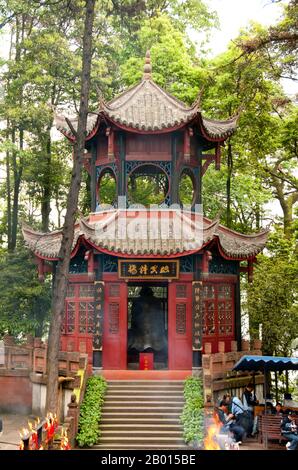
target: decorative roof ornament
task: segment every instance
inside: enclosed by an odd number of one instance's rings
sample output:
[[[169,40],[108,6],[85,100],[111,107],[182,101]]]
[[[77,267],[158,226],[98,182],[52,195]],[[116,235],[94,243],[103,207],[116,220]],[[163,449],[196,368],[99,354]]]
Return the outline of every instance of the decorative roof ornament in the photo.
[[[150,50],[148,50],[146,51],[144,69],[143,80],[150,80],[151,78],[152,68],[151,61]]]

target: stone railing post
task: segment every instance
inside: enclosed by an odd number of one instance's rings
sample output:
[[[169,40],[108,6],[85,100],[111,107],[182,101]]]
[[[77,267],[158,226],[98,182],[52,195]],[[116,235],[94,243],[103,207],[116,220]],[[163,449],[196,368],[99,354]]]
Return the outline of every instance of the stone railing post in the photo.
[[[241,343],[241,348],[243,352],[247,352],[250,351],[250,342],[247,340],[242,340]]]
[[[78,431],[79,409],[79,406],[76,399],[76,395],[72,393],[71,397],[71,401],[68,405],[67,419],[68,418],[73,418],[73,426],[72,428],[73,436],[71,436],[72,440],[74,441]],[[72,442],[72,447],[74,444],[74,442]]]
[[[12,367],[12,348],[15,344],[15,341],[13,336],[9,335],[5,335],[3,339],[4,343],[5,355],[5,359],[6,369],[10,370]]]

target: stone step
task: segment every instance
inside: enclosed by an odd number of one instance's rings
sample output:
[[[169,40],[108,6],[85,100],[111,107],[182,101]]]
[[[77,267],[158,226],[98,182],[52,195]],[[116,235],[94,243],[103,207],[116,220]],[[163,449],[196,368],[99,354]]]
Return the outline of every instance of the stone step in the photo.
[[[128,407],[121,408],[117,407],[105,406],[102,411],[102,417],[114,416],[123,416],[128,414],[126,409],[129,409],[129,417],[135,417],[142,416],[145,412],[147,417],[153,416],[162,416],[167,415],[165,416],[173,417],[178,416],[181,411],[182,407],[166,407],[158,408],[150,406],[151,407],[144,407],[140,408]]]
[[[116,395],[122,395],[124,396],[128,394],[140,394],[148,396],[153,395],[153,396],[157,395],[161,395],[161,396],[165,395],[169,396],[176,395],[183,396],[182,391],[183,390],[175,389],[169,389],[165,388],[159,389],[141,388],[131,387],[130,389],[126,388],[124,389],[113,387],[109,387],[106,393],[106,397],[107,396],[111,394]]]
[[[184,385],[183,381],[176,381],[171,382],[163,381],[146,381],[142,380],[144,381],[108,381],[108,386],[113,387],[130,387],[134,386],[141,387],[164,388],[176,388],[174,387],[181,389]]]
[[[160,422],[164,423],[165,422],[180,423],[180,417],[181,413],[170,414],[144,413],[115,413],[111,414],[103,414],[102,416],[101,423],[116,422],[142,422],[146,423],[153,422]]]
[[[168,430],[170,429],[159,429],[153,428],[147,429],[147,427],[142,427],[141,429],[137,429],[131,428],[126,430],[121,428],[122,429],[114,428],[110,429],[106,429],[102,431],[102,437],[108,437],[108,436],[121,438],[126,437],[132,436],[147,437],[174,437],[176,436],[181,437],[181,429]]]
[[[108,381],[108,388],[102,412],[100,428],[101,432],[100,442],[92,448],[105,450],[118,449],[122,450],[139,449],[188,449],[183,439],[183,429],[180,419],[184,403],[183,388],[183,381],[128,381]]]
[[[133,415],[133,419],[131,415],[127,415],[117,417],[117,413],[113,414],[115,415],[110,416],[106,416],[106,415],[102,418],[100,422],[100,426],[107,424],[120,424],[124,423],[129,424],[136,424],[143,423],[144,425],[149,424],[180,424],[179,414],[176,415],[176,417],[169,417],[161,415],[153,415],[148,418],[141,415]]]
[[[104,406],[103,411],[115,409],[116,410],[139,410],[141,409],[153,411],[157,410],[161,411],[162,410],[174,410],[174,411],[183,409],[183,404],[181,403],[175,404],[177,403],[162,403],[164,402],[158,403],[156,402],[149,405],[147,402],[125,403],[117,401],[113,401],[115,402],[110,402]]]
[[[153,399],[149,401],[146,397],[138,397],[123,401],[119,399],[123,397],[110,397],[109,399],[105,399],[105,403],[109,405],[114,404],[122,404],[125,408],[126,404],[130,406],[132,404],[128,402],[132,402],[135,405],[142,405],[142,404],[154,407],[158,405],[163,406],[169,407],[178,405],[183,406],[184,402],[183,400],[172,398],[172,396],[170,400],[164,400],[157,397],[157,399]]]
[[[130,380],[124,379],[126,380],[108,380],[108,384],[129,384],[148,385],[169,385],[184,384],[184,380]]]
[[[146,435],[138,436],[128,435],[121,437],[121,442],[118,436],[106,436],[102,435],[100,439],[99,444],[106,444],[108,443],[121,445],[126,444],[132,443],[132,437],[133,439],[133,443],[138,444],[143,444],[147,445],[150,444],[158,444],[160,447],[164,444],[176,444],[185,445],[180,432],[178,436],[162,436],[158,435],[154,436]]]
[[[151,443],[150,445],[142,444],[116,444],[110,443],[109,445],[103,444],[97,444],[92,447],[92,449],[105,450],[181,450],[179,449],[186,450],[190,450],[191,448],[187,446],[185,445],[187,444],[162,444],[164,445]]]
[[[156,415],[167,416],[167,417],[171,415],[171,413],[175,413],[175,415],[182,413],[183,407],[181,406],[177,406],[165,407],[161,406],[149,407],[145,405],[143,406],[134,406],[136,405],[128,406],[116,406],[118,405],[110,406],[106,405],[103,410],[103,416],[104,418],[104,413],[108,413],[112,412],[117,413],[118,417],[121,412],[121,417],[126,414],[130,416],[137,416],[135,415],[141,416],[146,413],[146,416],[154,414]]]
[[[116,430],[123,431],[127,429],[128,431],[133,430],[161,430],[161,431],[169,429],[170,430],[176,430],[180,431],[182,429],[182,425],[177,423],[173,423],[167,424],[158,422],[154,423],[128,423],[124,421],[121,423],[105,423],[101,422],[100,428],[102,431],[111,430]]]
[[[136,402],[155,403],[168,403],[170,399],[170,403],[182,403],[184,402],[184,398],[178,395],[170,396],[160,396],[159,394],[155,396],[153,395],[117,395],[107,394],[105,397],[105,403],[109,403],[121,399],[121,402],[133,402],[138,403]]]
[[[164,383],[156,381],[148,383],[146,381],[142,381],[142,383],[132,382],[108,382],[108,388],[131,389],[131,388],[155,390],[171,390],[175,389],[180,390],[182,391],[184,387],[184,383]]]

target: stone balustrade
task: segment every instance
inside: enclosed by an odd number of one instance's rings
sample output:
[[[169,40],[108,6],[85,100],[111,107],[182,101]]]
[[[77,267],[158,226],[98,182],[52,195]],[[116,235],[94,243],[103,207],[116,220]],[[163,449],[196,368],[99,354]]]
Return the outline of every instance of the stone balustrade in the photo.
[[[235,364],[245,355],[262,355],[261,347],[262,345],[260,340],[254,340],[251,345],[249,341],[243,340],[241,346],[241,350],[237,351],[237,342],[232,340],[231,348],[231,352],[225,352],[225,342],[219,342],[218,353],[211,353],[212,349],[212,345],[210,343],[206,343],[204,348],[205,352],[202,357],[202,364],[205,398],[205,403],[213,403],[215,395],[219,392],[229,391],[232,389],[243,388],[251,379],[250,374],[241,372],[232,371]],[[264,376],[256,375],[256,384],[262,383]]]
[[[8,412],[30,413],[33,412],[37,414],[44,413],[45,400],[46,378],[47,343],[42,341],[41,338],[35,338],[29,335],[24,342],[20,343],[16,342],[14,337],[8,335],[3,338],[1,354],[0,369],[0,378],[1,382],[0,393],[0,410]],[[70,351],[59,351],[59,386],[61,417],[66,416],[67,412],[67,403],[69,402],[71,394],[74,389],[83,390],[88,373],[87,369],[88,363],[88,355]],[[83,375],[77,372],[84,370]]]

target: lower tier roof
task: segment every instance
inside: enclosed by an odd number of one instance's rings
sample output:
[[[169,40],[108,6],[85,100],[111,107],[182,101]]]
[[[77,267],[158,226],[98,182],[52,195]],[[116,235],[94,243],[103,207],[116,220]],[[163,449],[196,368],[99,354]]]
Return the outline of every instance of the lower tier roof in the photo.
[[[200,252],[204,248],[216,243],[220,254],[227,259],[245,260],[254,257],[263,250],[266,243],[269,231],[265,230],[257,234],[247,235],[236,232],[221,225],[218,220],[211,220],[191,212],[176,209],[157,209],[153,211],[113,209],[90,214],[87,218],[83,218],[76,222],[72,250],[72,257],[74,257],[82,243],[93,248],[100,252],[120,257],[153,257],[178,257]],[[62,229],[48,233],[37,232],[24,223],[22,229],[26,245],[40,258],[51,260],[58,260],[62,236]]]

